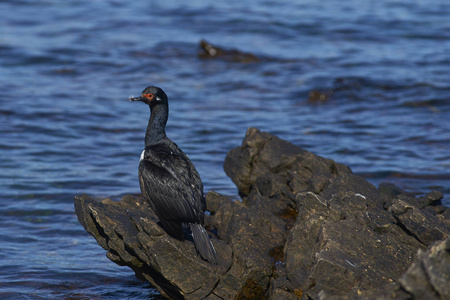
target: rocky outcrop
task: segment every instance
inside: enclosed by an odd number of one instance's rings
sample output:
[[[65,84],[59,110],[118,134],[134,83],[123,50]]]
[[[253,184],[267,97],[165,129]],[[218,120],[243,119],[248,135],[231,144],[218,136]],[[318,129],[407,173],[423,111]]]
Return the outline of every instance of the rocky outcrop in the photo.
[[[311,191],[319,194],[330,182],[334,178],[340,175],[351,173],[350,167],[337,163],[332,160],[323,158],[268,133],[250,128],[243,141],[242,146],[231,150],[226,157],[224,165],[225,172],[235,183],[244,202],[248,207],[264,210],[268,210],[279,215],[285,214],[289,211],[297,211],[296,194],[303,191]]]
[[[96,200],[86,195],[75,197],[75,208],[80,222],[106,251],[108,258],[120,265],[126,265],[133,269],[139,277],[145,278],[165,296],[174,299],[445,299],[449,296],[450,256],[450,231],[449,210],[441,204],[442,193],[435,191],[419,198],[413,197],[391,184],[381,184],[379,189],[353,173],[348,167],[313,154],[273,135],[250,128],[241,146],[230,151],[223,166],[238,188],[242,201],[233,201],[215,192],[208,192],[206,199],[210,215],[206,215],[206,227],[215,237],[212,241],[218,253],[220,263],[212,266],[198,256],[191,241],[180,242],[168,236],[159,225],[156,217],[141,197],[126,196],[120,201]]]

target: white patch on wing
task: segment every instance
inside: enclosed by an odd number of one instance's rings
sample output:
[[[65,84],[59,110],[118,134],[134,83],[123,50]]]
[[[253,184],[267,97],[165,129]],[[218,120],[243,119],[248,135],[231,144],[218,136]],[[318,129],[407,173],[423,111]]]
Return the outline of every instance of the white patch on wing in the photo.
[[[144,149],[141,154],[140,156],[140,160],[141,162],[144,158],[145,153],[145,149]]]
[[[360,197],[364,199],[366,199],[366,197],[364,195],[357,193],[353,195],[356,195],[354,196]]]

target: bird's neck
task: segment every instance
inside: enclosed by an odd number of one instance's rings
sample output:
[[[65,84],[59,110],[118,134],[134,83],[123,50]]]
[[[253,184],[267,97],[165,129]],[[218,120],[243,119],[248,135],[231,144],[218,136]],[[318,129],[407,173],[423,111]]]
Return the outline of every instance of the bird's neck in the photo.
[[[145,146],[146,148],[154,145],[166,137],[165,128],[168,118],[168,106],[160,105],[156,105],[150,109],[151,113],[148,125],[146,132],[145,141]]]

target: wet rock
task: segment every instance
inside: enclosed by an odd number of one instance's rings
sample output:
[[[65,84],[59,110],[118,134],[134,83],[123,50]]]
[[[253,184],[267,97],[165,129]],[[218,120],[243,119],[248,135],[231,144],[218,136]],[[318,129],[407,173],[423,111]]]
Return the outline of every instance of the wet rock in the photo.
[[[309,92],[308,101],[309,103],[318,104],[325,103],[331,96],[331,91],[324,91],[316,90],[312,90]]]
[[[243,63],[249,63],[258,62],[261,60],[255,54],[247,53],[233,49],[226,49],[212,44],[204,40],[200,41],[200,50],[199,57],[204,59],[219,58],[228,61]]]
[[[183,242],[170,238],[158,224],[158,220],[141,197],[126,196],[120,201],[96,200],[86,195],[75,197],[75,210],[81,224],[107,252],[107,257],[116,263],[132,268],[138,276],[146,279],[164,296],[174,299],[442,299],[448,298],[449,254],[449,210],[441,204],[442,193],[435,191],[417,199],[391,184],[383,184],[377,189],[362,178],[351,173],[350,168],[325,158],[316,155],[268,133],[250,127],[241,146],[229,151],[223,168],[236,184],[243,202],[233,200],[214,192],[209,192],[206,198],[209,214],[205,216],[205,226],[214,237],[212,241],[219,255],[219,265],[211,265],[198,256],[192,242],[188,240]],[[448,239],[444,242],[433,243],[439,239]]]

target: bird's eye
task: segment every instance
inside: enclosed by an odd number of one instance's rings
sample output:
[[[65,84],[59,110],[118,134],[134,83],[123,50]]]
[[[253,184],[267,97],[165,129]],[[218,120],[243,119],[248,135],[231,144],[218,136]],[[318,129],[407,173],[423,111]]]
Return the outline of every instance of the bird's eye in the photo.
[[[154,95],[150,93],[148,94],[144,94],[143,97],[148,98],[146,99],[152,100],[154,96]]]

